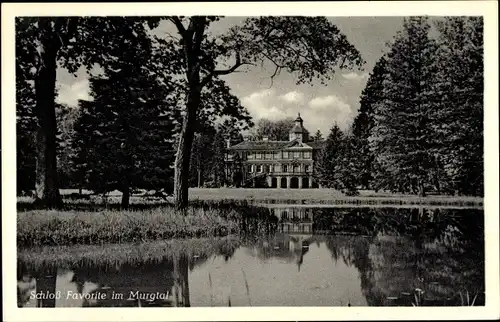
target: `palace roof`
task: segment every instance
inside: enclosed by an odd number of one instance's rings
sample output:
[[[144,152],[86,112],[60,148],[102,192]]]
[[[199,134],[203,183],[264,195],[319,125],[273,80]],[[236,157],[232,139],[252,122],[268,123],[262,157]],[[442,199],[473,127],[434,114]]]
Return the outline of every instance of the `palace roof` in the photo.
[[[244,141],[229,148],[231,150],[249,150],[270,151],[274,151],[294,147],[298,141],[294,140],[295,141]],[[310,147],[313,149],[321,149],[325,141],[321,140],[322,141],[316,141],[306,142],[302,143],[304,148]]]

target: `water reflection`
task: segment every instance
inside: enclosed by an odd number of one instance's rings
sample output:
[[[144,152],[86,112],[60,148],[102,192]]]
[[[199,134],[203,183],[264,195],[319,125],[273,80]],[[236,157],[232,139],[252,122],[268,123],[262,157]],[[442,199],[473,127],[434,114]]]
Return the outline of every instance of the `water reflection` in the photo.
[[[36,264],[36,255],[21,253],[18,277],[18,306],[56,307],[77,306],[82,307],[161,306],[353,306],[470,305],[475,295],[475,305],[484,305],[484,257],[483,210],[402,209],[336,208],[277,207],[270,210],[277,219],[274,230],[263,236],[247,236],[241,239],[220,240],[213,250],[197,254],[186,252],[165,253],[160,259],[150,260],[147,255],[141,260],[118,262],[113,265],[87,264],[83,259],[79,264],[51,263]],[[42,294],[59,294],[60,298],[50,298]],[[31,263],[22,258],[35,258]],[[469,301],[464,300],[469,292]],[[32,295],[41,294],[38,299]]]

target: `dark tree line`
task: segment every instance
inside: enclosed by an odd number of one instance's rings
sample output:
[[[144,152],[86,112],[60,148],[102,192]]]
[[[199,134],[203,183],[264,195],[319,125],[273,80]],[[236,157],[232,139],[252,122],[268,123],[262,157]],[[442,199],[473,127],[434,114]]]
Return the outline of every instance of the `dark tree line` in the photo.
[[[226,160],[225,162],[228,144],[233,145],[241,142],[243,139],[241,128],[237,127],[235,123],[229,120],[225,120],[224,122],[201,133],[197,133],[194,138],[191,156],[191,168],[189,182],[189,187],[206,187],[219,188],[225,186],[235,186],[235,181],[231,175],[227,173]]]
[[[483,180],[483,22],[481,17],[455,17],[438,20],[434,25],[438,36],[431,37],[431,24],[424,17],[413,17],[405,20],[404,26],[390,45],[388,51],[376,64],[361,95],[359,111],[348,133],[341,133],[335,126],[327,139],[327,147],[320,165],[320,175],[325,185],[354,191],[360,188],[419,194],[423,196],[430,192],[483,196]]]

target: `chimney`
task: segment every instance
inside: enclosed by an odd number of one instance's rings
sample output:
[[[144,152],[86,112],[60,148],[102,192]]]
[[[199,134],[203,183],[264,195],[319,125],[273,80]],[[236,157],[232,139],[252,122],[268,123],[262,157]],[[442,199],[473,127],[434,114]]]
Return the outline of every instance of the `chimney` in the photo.
[[[226,147],[228,150],[231,146],[231,141],[228,137],[228,139],[226,139]]]
[[[269,136],[263,136],[263,141],[267,141],[266,142],[269,140],[268,137]]]

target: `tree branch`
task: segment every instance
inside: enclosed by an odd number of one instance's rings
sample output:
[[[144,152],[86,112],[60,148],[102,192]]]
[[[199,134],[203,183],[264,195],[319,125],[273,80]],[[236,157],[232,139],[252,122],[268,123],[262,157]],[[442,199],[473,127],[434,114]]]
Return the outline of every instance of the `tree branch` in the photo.
[[[167,18],[174,23],[177,28],[178,31],[181,36],[184,37],[186,30],[178,16],[174,16],[172,17]]]
[[[57,18],[55,22],[54,29],[55,34],[58,38],[62,47],[67,45],[72,36],[76,33],[76,31],[78,24],[78,18]]]
[[[215,75],[225,75],[229,74],[233,72],[239,67],[244,64],[241,61],[241,57],[239,52],[236,52],[236,61],[234,65],[230,68],[225,70],[216,70],[212,71],[212,74]]]
[[[204,86],[214,77],[212,76],[226,75],[230,74],[236,71],[236,69],[245,64],[247,64],[251,65],[253,64],[242,62],[241,60],[241,56],[239,52],[237,50],[236,55],[236,60],[235,64],[231,67],[227,69],[223,70],[214,70],[205,77],[201,83],[202,86]]]

